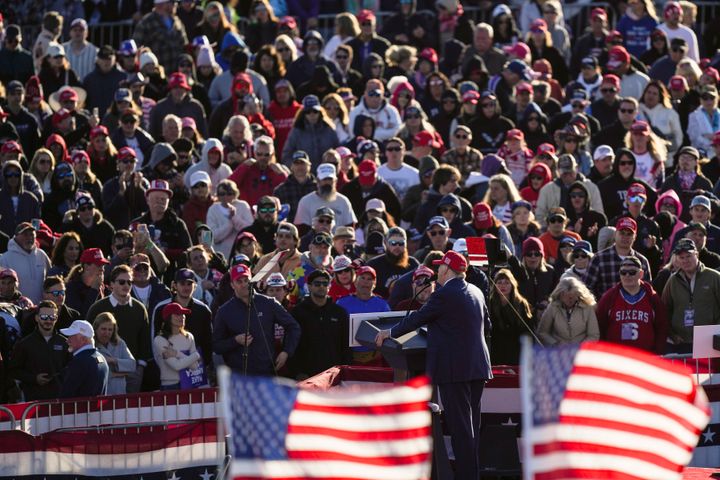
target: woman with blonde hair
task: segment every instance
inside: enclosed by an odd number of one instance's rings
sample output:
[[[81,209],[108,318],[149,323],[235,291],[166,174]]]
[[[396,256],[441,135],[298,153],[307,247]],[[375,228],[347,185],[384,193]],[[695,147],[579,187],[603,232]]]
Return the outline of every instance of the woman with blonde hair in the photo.
[[[688,85],[691,90],[697,86],[702,75],[702,71],[697,62],[690,58],[685,57],[677,63],[675,75],[683,76],[687,81]]]
[[[490,315],[493,321],[493,327],[490,347],[493,364],[518,365],[520,350],[520,336],[533,333],[534,327],[533,317],[530,305],[519,291],[518,283],[511,271],[504,268],[497,271],[494,275],[488,305]]]
[[[596,300],[585,284],[575,278],[571,277],[560,280],[550,297],[550,302],[541,319],[536,332],[544,345],[549,346],[599,340],[600,334],[595,309]]]
[[[231,32],[238,33],[236,27],[227,19],[223,5],[218,1],[211,1],[205,7],[202,21],[197,25],[196,36],[206,35],[211,45],[216,45],[216,49],[220,48],[223,39],[226,33]]]
[[[298,57],[297,47],[291,37],[285,34],[277,36],[275,40],[274,45],[276,50],[281,57],[285,65],[287,66],[294,62]]]
[[[323,51],[324,56],[329,59],[333,59],[338,46],[346,43],[360,34],[360,27],[356,17],[352,14],[348,12],[343,12],[335,15],[335,33],[328,41]]]
[[[667,153],[667,146],[666,142],[655,134],[648,123],[639,119],[633,123],[625,138],[625,146],[634,154],[636,161],[636,167],[635,178],[639,178],[657,190],[663,183],[665,179],[665,165],[668,160]]]
[[[117,322],[113,314],[109,312],[103,312],[97,315],[93,323],[93,328],[95,332],[95,345],[98,350],[105,358],[108,363],[110,370],[110,375],[107,390],[107,395],[122,395],[127,393],[126,376],[136,371],[136,361],[125,342],[118,334],[118,327]]]
[[[267,0],[253,0],[250,10],[250,23],[244,33],[244,37],[248,46],[253,53],[258,51],[262,47],[266,45],[272,45],[278,33],[279,23],[271,3]]]
[[[415,65],[417,62],[417,48],[406,45],[391,45],[385,53],[385,63],[386,61],[385,75],[388,79],[397,76],[404,76],[410,79],[414,74]]]
[[[325,109],[330,120],[335,123],[335,128],[340,144],[343,144],[351,138],[349,127],[349,113],[343,100],[337,93],[329,93],[322,100],[322,105]]]
[[[43,193],[48,194],[51,192],[51,181],[52,173],[55,167],[55,160],[54,156],[50,150],[46,148],[39,148],[35,153],[29,165],[29,173],[35,177],[42,189]]]
[[[509,224],[512,220],[512,204],[521,199],[520,195],[513,181],[508,175],[502,174],[496,174],[489,179],[489,186],[484,198],[483,202],[488,204],[492,210],[493,215],[504,224]]]
[[[116,163],[118,151],[109,136],[107,128],[102,126],[91,129],[90,134],[90,142],[86,150],[95,174],[99,180],[101,185],[114,177],[117,173],[117,163]]]

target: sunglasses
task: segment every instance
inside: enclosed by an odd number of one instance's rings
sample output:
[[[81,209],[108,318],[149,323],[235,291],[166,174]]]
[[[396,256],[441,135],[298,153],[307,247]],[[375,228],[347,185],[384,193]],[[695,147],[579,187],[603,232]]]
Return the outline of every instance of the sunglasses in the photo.
[[[580,198],[585,199],[586,197],[587,196],[583,193],[571,193],[570,196],[570,198]]]
[[[121,123],[125,124],[129,124],[137,122],[135,117],[124,117],[121,119]]]
[[[19,178],[23,175],[21,173],[15,172],[7,172],[9,173],[5,173],[4,176],[6,178]],[[63,178],[61,177],[59,176],[59,178]]]
[[[372,91],[367,94],[371,97],[375,97],[376,98],[381,96],[381,93],[376,91]]]
[[[388,147],[386,148],[386,152],[398,152],[402,150],[403,149],[399,146],[395,147]]]
[[[262,208],[258,209],[258,212],[261,213],[273,213],[277,210],[276,209],[271,207],[269,208]]]
[[[572,259],[576,259],[580,258],[585,259],[590,257],[585,253],[575,253],[572,255]]]
[[[415,114],[405,115],[406,120],[413,119],[419,119],[422,117],[419,115]]]
[[[634,161],[620,161],[619,164],[621,166],[630,166],[634,165]]]
[[[321,224],[331,225],[333,222],[334,221],[328,218],[320,218],[316,221]]]
[[[621,108],[620,111],[622,113],[626,114],[630,114],[635,113],[635,109],[625,109]]]
[[[565,219],[566,218],[559,216],[555,216],[557,217],[552,217],[548,219],[548,223],[563,223]]]
[[[645,199],[643,197],[639,196],[631,196],[633,197],[628,197],[628,202],[631,203],[644,203]]]
[[[64,296],[66,292],[65,290],[52,290],[45,292],[55,297]]]
[[[542,257],[543,255],[541,252],[537,251],[533,251],[525,254],[526,257]]]
[[[599,90],[603,93],[613,93],[617,92],[617,89],[613,88],[602,88]]]
[[[132,280],[121,279],[117,279],[116,278],[115,283],[122,286],[128,285],[132,286],[133,282]]]
[[[533,181],[534,180],[543,180],[543,177],[538,176],[534,175],[530,175],[532,176],[529,176],[529,180]]]
[[[94,206],[88,205],[83,205],[85,206],[78,207],[77,210],[78,212],[89,211],[93,210],[94,208]]]
[[[40,314],[39,316],[40,320],[45,321],[51,320],[55,320],[57,319],[57,315],[53,314]]]
[[[636,275],[639,271],[639,270],[632,269],[630,270],[620,270],[619,273],[622,276],[632,276]]]
[[[440,229],[442,230],[432,230],[429,232],[431,237],[442,236],[443,236],[446,234],[446,230],[444,229]]]
[[[495,102],[488,102],[486,103],[482,103],[481,106],[483,108],[495,108],[496,104]]]
[[[325,287],[329,286],[329,282],[325,281],[314,281],[313,283],[312,281],[312,286],[317,287]]]
[[[406,243],[405,241],[399,240],[389,240],[388,243],[389,245],[394,247],[396,246],[400,246],[404,247]]]
[[[345,60],[349,59],[349,56],[347,55],[336,55],[336,59],[341,60]],[[279,49],[278,51],[280,51]]]
[[[425,276],[417,279],[413,282],[415,286],[420,287],[425,285],[427,281],[426,279],[431,277],[429,277]]]

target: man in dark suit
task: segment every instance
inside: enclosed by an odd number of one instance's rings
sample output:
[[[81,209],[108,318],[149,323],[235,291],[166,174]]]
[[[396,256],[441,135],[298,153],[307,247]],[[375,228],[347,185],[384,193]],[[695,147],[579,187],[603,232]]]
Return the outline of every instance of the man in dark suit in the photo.
[[[109,368],[105,357],[95,349],[93,340],[94,332],[92,325],[84,320],[75,320],[69,328],[61,329],[61,333],[67,337],[67,342],[73,354],[73,358],[66,368],[60,395],[61,398],[79,397],[105,395],[107,391]]]
[[[468,266],[467,259],[457,252],[449,251],[440,259],[432,263],[439,265],[437,283],[443,286],[436,290],[419,310],[412,313],[391,329],[379,332],[375,342],[379,347],[387,337],[397,338],[424,325],[428,325],[427,372],[439,390],[456,460],[456,479],[479,479],[478,458],[481,398],[485,382],[492,378],[490,358],[484,335],[485,324],[489,324],[489,318],[484,296],[481,290],[465,281],[465,276]]]

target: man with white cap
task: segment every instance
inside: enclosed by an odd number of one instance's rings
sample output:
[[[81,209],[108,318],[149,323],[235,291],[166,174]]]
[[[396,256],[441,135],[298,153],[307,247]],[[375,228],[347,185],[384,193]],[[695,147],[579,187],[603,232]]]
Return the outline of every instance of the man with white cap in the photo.
[[[308,194],[301,198],[298,204],[297,211],[293,223],[298,226],[301,234],[303,234],[311,227],[313,214],[321,207],[327,207],[331,209],[335,212],[335,224],[342,226],[351,226],[358,221],[348,198],[342,194],[338,193],[336,189],[337,183],[337,174],[334,164],[324,163],[318,166],[317,171],[318,184],[317,191]]]
[[[94,344],[94,330],[91,324],[84,320],[76,320],[67,328],[61,329],[61,333],[67,337],[67,342],[74,357],[66,368],[60,395],[61,398],[98,396],[106,394],[109,375],[109,368],[105,357],[96,350]]]
[[[593,159],[594,164],[590,171],[587,178],[591,181],[596,184],[607,177],[612,174],[615,157],[614,149],[607,145],[600,145],[594,150]]]
[[[98,47],[87,41],[88,33],[88,23],[82,18],[75,18],[70,25],[70,40],[62,45],[66,52],[66,57],[69,62],[71,67],[76,73],[80,82],[84,79],[86,75],[94,69],[96,58],[98,51]]]

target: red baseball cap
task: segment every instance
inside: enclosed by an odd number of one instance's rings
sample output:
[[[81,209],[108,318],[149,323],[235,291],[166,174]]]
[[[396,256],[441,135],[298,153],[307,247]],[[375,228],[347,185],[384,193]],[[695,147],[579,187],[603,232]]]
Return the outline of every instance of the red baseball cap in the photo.
[[[541,58],[532,63],[532,70],[538,73],[545,75],[552,75],[553,71],[552,70],[552,66],[548,60]]]
[[[554,145],[550,143],[544,143],[540,145],[539,145],[536,152],[536,156],[538,156],[544,154],[555,156],[556,154],[556,150]]]
[[[540,252],[544,257],[544,246],[542,242],[536,237],[530,237],[523,241],[522,246],[522,255],[526,256],[528,252],[536,251]]]
[[[434,135],[428,131],[424,130],[416,134],[413,138],[413,142],[420,146],[429,146],[433,148],[440,148],[440,144],[436,141]]]
[[[118,160],[124,160],[130,158],[137,158],[137,155],[135,151],[132,147],[126,146],[121,148],[118,152]]]
[[[52,118],[52,122],[53,126],[56,126],[63,121],[71,117],[72,115],[70,111],[66,109],[62,108],[53,114]]]
[[[670,11],[675,10],[679,12],[682,12],[682,8],[680,3],[676,1],[669,1],[671,2],[667,2],[663,10],[664,14],[667,15]]]
[[[476,203],[473,208],[473,223],[476,228],[483,229],[490,228],[493,224],[493,219],[491,210],[488,204],[482,202]]]
[[[92,139],[96,137],[101,135],[106,137],[109,136],[109,132],[107,128],[108,127],[103,126],[102,124],[91,129],[90,134],[90,139]]]
[[[361,185],[368,186],[372,185],[376,182],[377,176],[377,165],[375,161],[367,159],[360,162],[358,166],[358,180]]]
[[[608,16],[606,11],[602,8],[593,8],[590,15],[590,19],[593,20],[600,18],[607,20]]]
[[[0,149],[0,153],[6,154],[7,153],[22,153],[22,148],[21,146],[18,142],[11,140],[4,143]]]
[[[77,92],[73,89],[69,87],[68,88],[62,89],[59,93],[58,97],[60,102],[64,102],[73,100],[76,101],[78,100],[78,96]]]
[[[529,46],[523,42],[519,42],[511,46],[507,46],[502,49],[506,54],[510,54],[516,57],[522,59],[526,59],[527,55],[531,53]]]
[[[249,278],[251,277],[251,273],[250,268],[241,263],[233,266],[230,271],[231,281],[235,281],[243,277]]]
[[[646,189],[642,184],[638,183],[634,183],[629,186],[627,193],[628,198],[639,196],[647,198],[647,194]]]
[[[72,153],[71,157],[72,163],[76,163],[83,162],[89,164],[90,164],[90,158],[87,152],[83,150],[74,150]]]
[[[605,39],[606,43],[616,42],[620,42],[624,41],[622,33],[617,30],[610,30],[607,35]]]
[[[516,93],[525,92],[527,92],[531,94],[535,92],[531,84],[527,82],[521,81],[516,86]]]
[[[434,272],[433,270],[424,265],[421,265],[414,271],[413,276],[413,280],[417,279],[417,278],[425,276],[426,277],[433,277],[435,273]]]
[[[538,18],[531,23],[530,27],[530,31],[537,33],[540,32],[545,32],[548,30],[548,26],[546,21],[542,18]]]
[[[680,90],[684,91],[688,89],[688,84],[686,78],[680,75],[675,75],[670,78],[669,84],[669,88],[672,90]]]
[[[359,23],[362,23],[368,20],[375,20],[376,18],[375,14],[370,10],[366,9],[361,9],[356,15],[356,17]]]
[[[84,250],[80,257],[79,262],[82,264],[87,264],[104,265],[110,263],[104,256],[101,249],[97,248],[89,248]]]
[[[717,84],[720,80],[720,72],[718,72],[718,70],[713,67],[707,67],[703,72],[704,75],[707,75],[714,79],[715,83]]]
[[[637,224],[635,220],[629,217],[620,218],[616,224],[616,230],[619,231],[625,229],[630,230],[634,233],[638,232],[637,231]]]
[[[608,57],[607,66],[612,69],[615,69],[623,65],[630,63],[630,56],[625,47],[618,45],[611,48],[608,53]]]
[[[162,315],[163,319],[168,319],[172,314],[181,315],[189,315],[191,312],[191,310],[183,307],[179,304],[175,302],[171,302],[163,307],[162,311]]]
[[[643,136],[650,136],[650,125],[646,122],[641,120],[637,120],[630,126],[630,131],[635,134],[639,134]]]
[[[716,132],[715,133],[712,141],[712,145],[716,146],[720,146],[720,131]]]
[[[519,140],[524,140],[524,134],[521,130],[517,129],[512,129],[506,132],[506,139],[507,141],[516,139]]]
[[[250,239],[254,242],[257,242],[257,240],[253,233],[249,232],[241,232],[236,236],[235,243],[242,241],[244,239]]]
[[[168,89],[181,88],[189,91],[191,88],[187,82],[186,75],[180,72],[175,72],[170,75],[168,82]]]
[[[477,91],[473,90],[469,90],[463,94],[462,99],[463,102],[468,102],[476,105],[481,97],[479,93]]]
[[[613,74],[607,74],[602,77],[602,84],[609,84],[613,85],[616,89],[620,89],[621,82],[619,77]]]
[[[372,267],[367,265],[363,265],[354,270],[357,277],[358,276],[365,274],[370,274],[375,280],[377,277],[376,270]]]
[[[13,278],[17,284],[18,281],[19,282],[17,274],[14,269],[8,268],[1,268],[0,271],[0,279],[7,278]]]
[[[423,49],[419,55],[419,59],[424,59],[434,64],[438,64],[438,55],[434,48],[428,47],[424,49]]]
[[[279,23],[281,27],[285,27],[292,30],[296,28],[297,27],[297,23],[294,17],[290,16],[285,16],[280,19]]]
[[[451,250],[449,250],[443,255],[442,259],[434,260],[432,265],[446,265],[452,270],[456,272],[465,272],[468,266],[467,259],[461,254]]]

